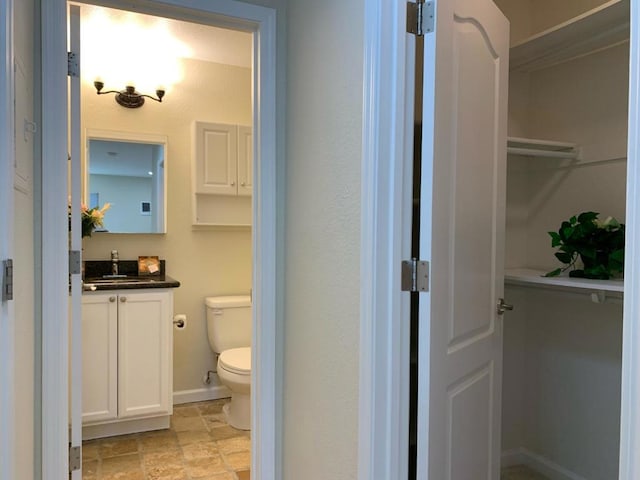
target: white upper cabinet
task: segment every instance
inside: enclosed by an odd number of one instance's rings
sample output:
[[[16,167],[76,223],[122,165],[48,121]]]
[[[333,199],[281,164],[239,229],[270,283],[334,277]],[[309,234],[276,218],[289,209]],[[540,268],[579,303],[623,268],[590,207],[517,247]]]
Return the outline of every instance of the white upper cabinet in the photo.
[[[252,141],[251,127],[203,122],[195,122],[195,145],[194,178],[195,192],[199,194],[232,195],[251,195],[252,153],[251,145]]]

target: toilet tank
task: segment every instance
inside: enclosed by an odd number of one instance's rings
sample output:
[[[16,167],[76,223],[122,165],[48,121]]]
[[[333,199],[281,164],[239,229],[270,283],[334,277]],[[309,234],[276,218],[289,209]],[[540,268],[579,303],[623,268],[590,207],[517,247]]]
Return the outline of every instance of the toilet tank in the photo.
[[[209,343],[214,352],[219,353],[232,348],[245,347],[251,347],[251,334],[252,320],[251,297],[247,295],[208,297],[205,300],[206,308],[207,328]]]

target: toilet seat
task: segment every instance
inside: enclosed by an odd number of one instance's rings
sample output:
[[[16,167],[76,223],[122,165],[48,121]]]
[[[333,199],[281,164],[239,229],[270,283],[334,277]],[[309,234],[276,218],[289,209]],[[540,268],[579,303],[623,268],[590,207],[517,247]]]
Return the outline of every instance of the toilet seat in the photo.
[[[242,347],[240,348],[235,348],[226,350],[220,354],[218,361],[220,367],[232,373],[239,375],[244,375],[251,376],[251,347]]]

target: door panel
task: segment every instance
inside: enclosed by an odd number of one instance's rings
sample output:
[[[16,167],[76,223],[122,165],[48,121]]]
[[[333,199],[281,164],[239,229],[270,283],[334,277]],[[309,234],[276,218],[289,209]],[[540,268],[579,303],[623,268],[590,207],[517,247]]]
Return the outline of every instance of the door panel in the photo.
[[[425,36],[422,164],[420,206],[420,257],[431,262],[430,294],[420,294],[419,315],[419,429],[417,477],[433,480],[498,480],[500,471],[500,409],[502,325],[496,310],[496,302],[503,292],[503,270],[508,52],[509,29],[507,20],[490,0],[437,1],[435,32]]]
[[[165,292],[159,293],[131,293],[118,295],[118,345],[119,353],[118,376],[118,409],[120,418],[162,413],[170,414],[172,410],[169,400],[172,389],[170,357],[167,353],[172,347],[171,335],[172,331],[171,313],[173,309],[170,294]]]
[[[117,369],[118,365],[117,310],[116,295],[112,293],[102,294],[85,295],[82,300],[82,421],[86,423],[115,419],[118,413],[117,408]]]

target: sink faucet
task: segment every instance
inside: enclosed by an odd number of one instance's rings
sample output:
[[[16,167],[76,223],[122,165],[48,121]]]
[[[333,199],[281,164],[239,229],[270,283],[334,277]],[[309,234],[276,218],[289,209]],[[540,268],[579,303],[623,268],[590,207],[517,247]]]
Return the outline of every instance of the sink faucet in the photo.
[[[112,267],[111,269],[112,275],[118,275],[118,266],[119,258],[118,251],[116,250],[112,250],[111,253],[111,257]]]

